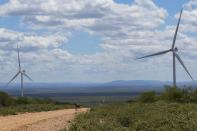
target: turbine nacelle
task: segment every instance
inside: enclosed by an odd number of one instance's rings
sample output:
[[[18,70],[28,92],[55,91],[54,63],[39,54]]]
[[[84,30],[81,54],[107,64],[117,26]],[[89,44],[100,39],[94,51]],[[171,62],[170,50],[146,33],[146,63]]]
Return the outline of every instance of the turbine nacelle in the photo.
[[[22,70],[21,73],[25,74],[27,72],[24,70]]]
[[[176,46],[173,50],[173,52],[178,52],[178,48]]]

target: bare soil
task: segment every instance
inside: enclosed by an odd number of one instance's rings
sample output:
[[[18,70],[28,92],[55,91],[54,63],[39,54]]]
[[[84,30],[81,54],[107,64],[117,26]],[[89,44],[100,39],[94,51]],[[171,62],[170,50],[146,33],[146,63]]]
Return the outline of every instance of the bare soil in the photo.
[[[78,111],[75,111],[75,109],[69,109],[52,111],[44,112],[32,113],[28,113],[16,115],[4,116],[0,116],[0,130],[3,131],[58,131],[65,128],[68,129],[70,123],[74,118],[76,115],[76,114],[88,111],[88,109],[86,108],[80,108],[82,109],[78,109]]]

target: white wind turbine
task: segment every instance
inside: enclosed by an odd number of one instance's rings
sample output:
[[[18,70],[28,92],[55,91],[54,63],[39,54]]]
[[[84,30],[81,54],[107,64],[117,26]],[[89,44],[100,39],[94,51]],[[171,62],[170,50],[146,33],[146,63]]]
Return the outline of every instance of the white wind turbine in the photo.
[[[176,87],[176,62],[175,60],[177,59],[183,67],[191,79],[193,80],[192,76],[191,75],[188,70],[184,64],[182,60],[177,53],[178,52],[178,48],[176,47],[175,46],[177,35],[179,27],[182,14],[183,10],[182,8],[181,11],[180,15],[176,29],[173,40],[172,45],[172,47],[170,49],[166,50],[160,52],[145,56],[138,58],[136,59],[140,59],[144,58],[149,57],[160,55],[161,55],[171,52],[173,57],[173,86]]]
[[[23,78],[24,76],[30,80],[32,81],[31,77],[29,77],[26,73],[26,71],[21,68],[20,56],[19,52],[20,53],[18,45],[17,46],[18,60],[18,62],[19,70],[16,74],[7,84],[8,85],[18,76],[20,75],[21,79],[21,97],[25,96],[24,95],[23,86],[23,81],[24,83]]]

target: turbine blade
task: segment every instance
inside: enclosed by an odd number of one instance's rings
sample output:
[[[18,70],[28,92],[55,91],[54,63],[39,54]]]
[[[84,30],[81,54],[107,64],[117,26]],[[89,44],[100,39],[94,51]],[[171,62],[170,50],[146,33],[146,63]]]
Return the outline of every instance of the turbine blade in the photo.
[[[19,48],[17,43],[17,46],[18,58],[19,70],[21,70],[20,57],[19,52]]]
[[[178,22],[174,36],[172,46],[172,50],[175,46],[175,44],[176,40],[179,27],[180,23],[183,10],[183,9],[182,7],[180,14]]]
[[[160,55],[167,53],[171,51],[171,49],[169,50],[167,50],[156,53],[149,55],[138,58],[136,59],[142,59],[143,58],[155,56]]]
[[[178,54],[174,53],[176,57],[185,70],[191,79],[194,80],[193,78],[186,67],[181,59]]]
[[[30,80],[33,81],[30,76],[28,76],[25,72],[24,75],[25,76]]]
[[[8,85],[20,74],[20,70],[7,84]]]

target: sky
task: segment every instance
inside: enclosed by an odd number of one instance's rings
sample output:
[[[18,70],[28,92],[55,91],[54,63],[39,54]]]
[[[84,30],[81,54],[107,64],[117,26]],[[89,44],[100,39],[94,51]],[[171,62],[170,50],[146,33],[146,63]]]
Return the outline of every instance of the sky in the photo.
[[[168,49],[171,47],[173,37],[181,8],[184,8],[176,43],[179,50],[178,53],[193,77],[197,79],[197,73],[196,69],[197,61],[197,0],[104,0],[36,0],[32,1],[26,0],[0,0],[0,82],[7,82],[15,75],[18,70],[17,57],[17,43],[20,47],[20,53],[22,68],[26,70],[27,74],[36,82],[104,82],[118,80],[151,80],[172,81],[172,54],[167,54],[157,57],[140,60],[136,60],[136,58],[145,55]],[[177,61],[177,81],[190,81],[190,79],[184,70]],[[26,78],[25,82],[29,82]]]

